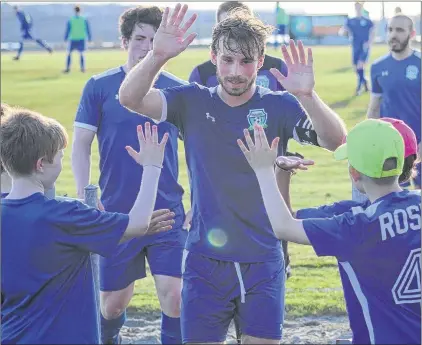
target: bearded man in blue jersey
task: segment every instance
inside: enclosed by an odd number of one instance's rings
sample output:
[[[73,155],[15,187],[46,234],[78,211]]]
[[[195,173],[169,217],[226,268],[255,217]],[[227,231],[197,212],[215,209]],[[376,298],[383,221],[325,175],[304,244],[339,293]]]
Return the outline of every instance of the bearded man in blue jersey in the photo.
[[[87,82],[81,98],[74,125],[74,134],[72,156],[72,167],[76,181],[78,196],[82,197],[85,186],[89,184],[90,172],[90,155],[93,138],[97,135],[99,145],[101,201],[106,211],[123,212],[130,210],[135,200],[137,188],[140,185],[144,170],[125,155],[125,146],[129,145],[135,147],[138,139],[133,130],[137,125],[142,125],[149,119],[137,115],[121,106],[118,94],[120,86],[126,75],[139,61],[143,60],[152,47],[152,43],[162,17],[162,11],[156,6],[130,8],[121,15],[119,24],[123,47],[127,52],[127,60],[124,64],[94,76]],[[101,335],[103,343],[115,343],[120,342],[119,332],[125,321],[127,306],[133,295],[135,281],[146,277],[146,258],[154,278],[162,312],[161,339],[163,344],[181,344],[180,325],[181,264],[187,233],[183,228],[185,214],[182,202],[183,189],[178,183],[178,141],[179,129],[170,123],[164,123],[157,126],[160,138],[168,131],[169,138],[165,153],[164,165],[158,188],[158,193],[155,209],[170,209],[175,215],[175,223],[172,230],[167,233],[153,236],[143,239],[135,239],[119,246],[114,255],[106,258],[100,258]],[[155,88],[175,87],[187,83],[167,72],[162,70],[154,81]]]
[[[280,343],[284,313],[284,262],[280,242],[275,236],[259,195],[259,187],[255,176],[235,143],[246,125],[252,130],[255,123],[264,125],[271,137],[281,136],[278,152],[285,152],[290,139],[335,150],[345,135],[343,123],[319,98],[313,89],[314,79],[311,49],[307,59],[303,45],[299,42],[299,51],[291,41],[292,59],[287,52],[287,47],[281,48],[289,69],[287,78],[275,69],[270,70],[288,91],[275,92],[256,85],[257,72],[264,62],[266,40],[274,29],[242,10],[232,14],[217,24],[212,35],[211,59],[217,66],[218,86],[210,88],[194,83],[178,87],[159,90],[151,87],[154,79],[166,62],[186,49],[195,37],[193,33],[184,38],[186,32],[196,19],[196,13],[182,25],[188,7],[177,4],[171,14],[167,7],[155,38],[152,51],[127,76],[120,89],[120,102],[131,110],[161,122],[169,122],[177,126],[183,135],[191,184],[193,217],[183,262],[183,279],[181,322],[183,343],[224,342],[230,322],[234,317],[238,318],[243,343]]]

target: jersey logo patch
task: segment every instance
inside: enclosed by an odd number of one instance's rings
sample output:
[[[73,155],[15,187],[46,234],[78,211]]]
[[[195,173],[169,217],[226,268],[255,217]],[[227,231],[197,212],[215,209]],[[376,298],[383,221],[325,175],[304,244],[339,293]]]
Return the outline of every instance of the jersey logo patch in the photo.
[[[408,65],[406,69],[406,78],[410,80],[414,80],[417,79],[419,72],[419,70],[417,66],[413,65]]]
[[[259,86],[267,88],[269,88],[269,78],[267,76],[263,75],[258,75],[256,79],[256,85]]]
[[[253,132],[255,122],[264,128],[267,128],[267,114],[264,109],[251,109],[248,114],[247,117],[250,126],[248,129]]]

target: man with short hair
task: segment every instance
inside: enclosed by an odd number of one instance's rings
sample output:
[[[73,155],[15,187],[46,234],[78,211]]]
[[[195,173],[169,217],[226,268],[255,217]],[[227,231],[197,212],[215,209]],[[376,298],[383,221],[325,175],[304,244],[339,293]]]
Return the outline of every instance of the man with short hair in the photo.
[[[51,54],[53,50],[46,41],[33,37],[31,32],[33,27],[33,22],[32,17],[17,6],[14,6],[15,13],[20,23],[21,37],[17,54],[13,59],[14,60],[19,61],[24,48],[24,43],[23,45],[24,40],[33,40],[39,45],[46,50]]]
[[[416,135],[420,150],[421,136],[421,53],[411,48],[411,41],[416,37],[416,32],[412,19],[405,15],[399,14],[389,19],[387,36],[390,49],[389,53],[375,61],[371,67],[371,75],[372,91],[367,113],[367,118],[373,118],[388,117],[400,119],[412,128]],[[421,167],[419,163],[418,168],[418,174],[413,181],[416,188],[421,189]]]
[[[131,208],[136,197],[136,188],[141,182],[144,170],[123,153],[126,145],[136,145],[138,139],[131,129],[144,123],[149,119],[137,115],[120,106],[118,91],[126,75],[138,62],[143,60],[152,48],[155,34],[162,17],[162,10],[155,6],[145,7],[138,6],[127,10],[121,16],[119,22],[122,45],[127,53],[127,60],[125,64],[92,77],[87,83],[83,92],[75,120],[72,156],[72,166],[77,186],[78,195],[82,197],[85,186],[89,184],[90,168],[90,155],[93,138],[97,135],[99,145],[101,201],[106,211],[127,212]],[[185,216],[182,200],[184,191],[178,182],[178,129],[170,123],[163,123],[158,126],[159,135],[169,132],[169,141],[166,148],[163,171],[159,184],[156,209],[171,209],[176,215],[173,231],[144,239],[135,239],[118,247],[114,255],[106,258],[100,258],[100,278],[102,322],[102,343],[116,343],[120,341],[119,332],[125,321],[126,315],[126,308],[133,296],[135,281],[146,277],[146,258],[153,276],[162,312],[161,339],[162,344],[177,344],[181,342],[180,322],[181,266],[183,250],[188,232],[182,228]],[[162,70],[154,82],[155,88],[175,87],[186,83],[168,72]]]
[[[81,72],[85,72],[85,61],[84,52],[86,48],[86,40],[91,41],[91,33],[89,23],[85,17],[80,14],[81,10],[80,6],[75,6],[74,9],[75,14],[68,20],[64,39],[65,41],[69,40],[68,53],[66,64],[66,68],[63,73],[70,73],[71,57],[72,53],[75,49],[79,51],[80,55],[80,68]]]
[[[283,136],[277,149],[280,153],[286,151],[288,141],[292,138],[301,143],[307,143],[333,150],[339,145],[345,134],[343,123],[318,97],[313,89],[314,81],[311,49],[306,60],[304,46],[299,42],[299,51],[291,41],[292,59],[288,56],[287,47],[283,48],[289,69],[287,78],[275,69],[271,71],[287,90],[291,90],[299,99],[289,92],[275,92],[256,85],[257,74],[264,62],[266,40],[274,29],[253,16],[241,11],[232,14],[213,28],[211,58],[217,69],[218,86],[210,88],[195,83],[161,90],[151,88],[152,82],[165,63],[185,50],[195,37],[193,33],[184,38],[186,32],[196,19],[196,13],[182,25],[188,7],[177,4],[172,13],[166,7],[162,22],[155,36],[153,50],[127,76],[120,89],[120,102],[133,111],[161,122],[166,121],[176,125],[182,133],[184,139],[187,162],[191,180],[193,217],[183,262],[183,280],[181,320],[183,343],[224,342],[230,322],[234,317],[238,317],[243,343],[280,343],[284,313],[284,265],[280,242],[275,237],[261,201],[256,178],[235,145],[246,124],[251,130],[256,122],[265,126],[270,136]],[[314,109],[309,118],[303,107]]]

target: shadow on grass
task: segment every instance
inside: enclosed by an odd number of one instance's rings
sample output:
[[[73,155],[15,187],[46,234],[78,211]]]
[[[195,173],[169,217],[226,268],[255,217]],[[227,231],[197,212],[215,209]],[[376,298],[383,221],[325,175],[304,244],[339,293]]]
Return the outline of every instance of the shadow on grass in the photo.
[[[339,109],[347,107],[350,103],[350,102],[356,98],[356,96],[352,96],[348,98],[337,102],[335,102],[329,105],[332,109]]]
[[[352,69],[354,68],[350,66],[348,67],[342,67],[337,69],[332,72],[333,73],[344,73],[350,71],[354,70]]]

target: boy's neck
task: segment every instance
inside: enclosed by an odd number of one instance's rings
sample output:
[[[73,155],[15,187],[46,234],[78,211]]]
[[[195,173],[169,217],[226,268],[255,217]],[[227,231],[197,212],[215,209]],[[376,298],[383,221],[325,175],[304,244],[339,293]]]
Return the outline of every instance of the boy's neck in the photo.
[[[17,178],[12,178],[12,185],[11,190],[7,198],[10,199],[22,199],[27,197],[36,193],[40,193],[44,194],[44,187],[40,181],[32,178],[33,177],[19,177]]]
[[[403,190],[398,183],[391,185],[382,186],[370,184],[366,184],[365,187],[366,194],[371,203],[391,193],[397,192],[401,192]]]

